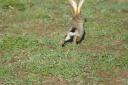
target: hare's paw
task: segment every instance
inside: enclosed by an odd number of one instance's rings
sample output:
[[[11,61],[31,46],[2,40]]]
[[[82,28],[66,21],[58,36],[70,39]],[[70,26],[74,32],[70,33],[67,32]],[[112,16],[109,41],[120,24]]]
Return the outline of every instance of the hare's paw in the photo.
[[[63,47],[65,43],[64,41],[60,41],[60,43],[59,44]]]
[[[74,44],[78,44],[79,43],[81,39],[80,36],[74,36],[74,41],[73,39]]]
[[[81,39],[80,36],[77,36],[76,38],[76,42],[79,43]]]

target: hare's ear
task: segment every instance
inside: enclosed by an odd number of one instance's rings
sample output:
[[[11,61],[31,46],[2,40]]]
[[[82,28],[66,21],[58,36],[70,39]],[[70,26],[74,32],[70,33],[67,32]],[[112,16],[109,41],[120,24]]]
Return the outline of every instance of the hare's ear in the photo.
[[[72,7],[74,11],[74,15],[78,14],[77,13],[77,3],[73,0],[69,0],[69,2]]]
[[[79,15],[81,11],[81,8],[85,0],[80,0],[79,5],[78,3],[77,14]]]

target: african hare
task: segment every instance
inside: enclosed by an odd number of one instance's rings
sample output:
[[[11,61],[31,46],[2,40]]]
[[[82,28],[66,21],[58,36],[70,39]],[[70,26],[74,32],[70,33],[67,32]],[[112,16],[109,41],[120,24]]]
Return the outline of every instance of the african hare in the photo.
[[[69,2],[73,9],[74,13],[74,15],[72,19],[70,24],[70,28],[68,32],[66,33],[65,38],[61,43],[62,46],[64,46],[66,42],[72,41],[76,44],[82,41],[84,37],[85,33],[84,25],[85,21],[85,17],[84,19],[82,15],[81,17],[81,8],[83,4],[84,0],[80,0],[79,4],[78,4],[73,0],[69,0]]]

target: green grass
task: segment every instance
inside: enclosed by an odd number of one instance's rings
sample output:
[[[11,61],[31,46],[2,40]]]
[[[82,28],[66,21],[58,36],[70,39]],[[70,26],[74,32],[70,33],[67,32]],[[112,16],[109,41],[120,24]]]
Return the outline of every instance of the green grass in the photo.
[[[86,33],[87,33],[84,41],[80,45],[67,44],[66,47],[62,47],[58,44],[63,38],[65,33],[68,29],[69,21],[71,17],[71,11],[67,1],[65,0],[0,0],[0,17],[1,15],[0,22],[0,84],[5,85],[59,85],[76,85],[114,85],[120,83],[123,85],[128,85],[128,29],[128,4],[127,0],[123,0],[122,2],[117,2],[113,0],[96,0],[94,3],[94,0],[85,0],[84,7],[83,5],[82,14],[88,19],[85,25]]]

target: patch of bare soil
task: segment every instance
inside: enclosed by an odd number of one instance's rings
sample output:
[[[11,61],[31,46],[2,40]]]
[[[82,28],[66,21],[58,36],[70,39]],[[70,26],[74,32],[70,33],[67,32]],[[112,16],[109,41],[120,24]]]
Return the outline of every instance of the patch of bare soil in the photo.
[[[22,31],[22,33],[28,34],[29,33],[35,33],[39,35],[42,35],[45,30],[45,28],[44,30],[45,25],[41,23],[38,23],[34,22],[36,23],[32,22],[25,22],[30,26],[28,28],[24,28]]]
[[[128,78],[128,72],[123,72],[122,74],[121,72],[121,77],[126,78]]]
[[[111,78],[111,73],[103,71],[99,71],[98,73],[97,71],[97,75],[101,77],[102,78]]]
[[[128,9],[122,9],[121,12],[125,14],[128,14]]]
[[[102,79],[98,82],[99,84],[100,85],[102,83],[104,85],[126,85],[127,81],[126,80],[128,77],[128,73],[126,72],[119,72],[119,75],[116,75],[114,78],[111,73],[103,71],[99,71],[98,73],[97,71],[97,76],[101,78]],[[117,72],[116,73],[120,70],[116,68],[116,69],[113,70],[113,72]]]
[[[128,49],[126,49],[124,45],[128,44],[127,43],[126,41],[117,40],[113,40],[111,45],[104,45],[100,44],[102,45],[98,44],[94,44],[97,42],[91,42],[93,43],[86,44],[86,41],[85,44],[81,44],[80,48],[78,48],[78,51],[85,51],[85,50],[94,52],[99,53],[103,53],[104,51],[107,52],[118,55],[119,56],[123,56],[127,54],[128,50]],[[99,42],[103,40],[104,39],[106,39],[110,37],[105,38],[106,36],[103,37],[101,38],[100,36],[99,40],[98,38]]]
[[[0,80],[0,85],[5,85],[4,81]]]
[[[43,80],[42,85],[69,85],[68,81],[65,80],[61,78],[59,78],[52,76],[48,76],[46,77],[47,76],[43,77]]]
[[[29,25],[30,23],[30,27],[26,28],[24,28],[21,32],[25,34],[29,34],[33,33],[38,35],[41,36],[46,36],[50,38],[53,37],[53,36],[58,34],[57,24],[56,26],[55,23],[52,23],[48,25],[49,24],[45,24],[41,22],[28,22]]]
[[[125,85],[125,82],[122,78],[118,77],[117,78],[113,78],[110,82],[111,85]]]
[[[113,53],[115,53],[123,56],[123,55],[127,54],[128,50],[122,45],[128,44],[124,41],[120,41],[116,40],[117,41],[113,41],[111,46],[108,46],[107,50],[108,48],[108,52],[109,51]]]

